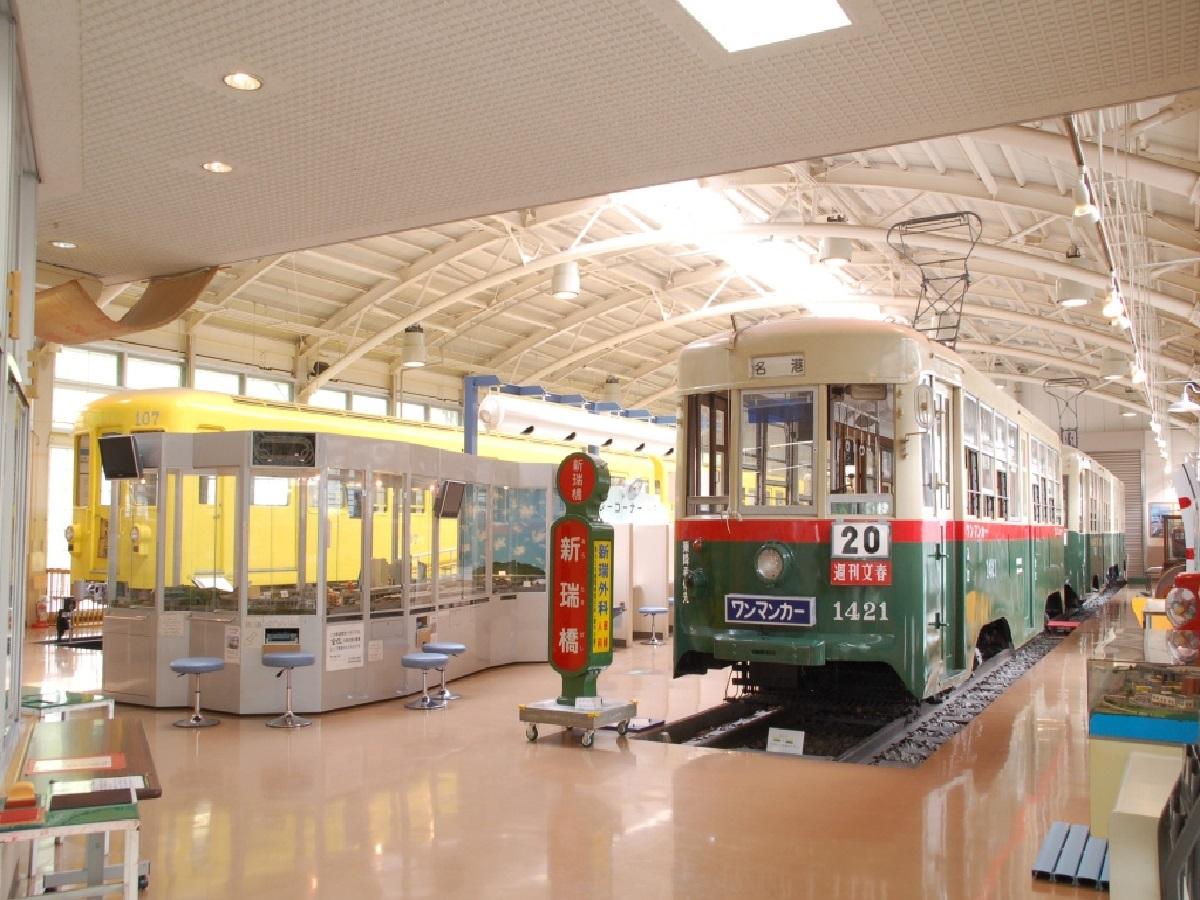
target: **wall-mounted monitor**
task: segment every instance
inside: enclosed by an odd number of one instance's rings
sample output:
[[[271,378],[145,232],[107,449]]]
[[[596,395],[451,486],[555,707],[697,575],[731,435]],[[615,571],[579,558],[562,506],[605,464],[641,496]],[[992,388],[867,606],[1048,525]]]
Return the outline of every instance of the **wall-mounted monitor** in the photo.
[[[465,490],[465,483],[460,481],[444,480],[439,483],[434,508],[435,515],[439,518],[458,518]]]
[[[139,479],[142,475],[141,467],[134,435],[111,435],[98,438],[102,470],[105,478],[109,480],[118,479]]]

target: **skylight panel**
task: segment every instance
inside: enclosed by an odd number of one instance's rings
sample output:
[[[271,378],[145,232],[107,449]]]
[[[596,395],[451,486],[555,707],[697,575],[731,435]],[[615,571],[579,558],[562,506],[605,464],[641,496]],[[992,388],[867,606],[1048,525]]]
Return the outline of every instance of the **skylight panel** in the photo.
[[[678,0],[681,6],[730,53],[828,31],[848,26],[852,23],[836,0],[806,0],[802,2],[773,0]]]

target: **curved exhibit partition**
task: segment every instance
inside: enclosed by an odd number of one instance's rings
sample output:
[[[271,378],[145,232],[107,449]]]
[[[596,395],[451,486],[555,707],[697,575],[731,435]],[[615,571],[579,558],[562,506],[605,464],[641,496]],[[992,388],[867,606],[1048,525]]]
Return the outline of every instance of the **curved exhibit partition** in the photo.
[[[315,654],[316,666],[295,670],[295,710],[315,713],[418,691],[420,677],[402,667],[401,657],[433,639],[461,642],[468,648],[450,667],[454,677],[509,662],[546,660],[546,552],[554,465],[508,462],[402,443],[322,433],[249,431],[192,434],[142,433],[101,440],[101,462],[110,481],[109,522],[115,523],[97,538],[108,555],[108,608],[104,621],[104,690],[120,701],[156,707],[187,705],[187,683],[168,668],[172,659],[188,656],[222,657],[226,668],[204,676],[205,708],[246,715],[278,712],[283,698],[275,670],[261,664],[265,652],[296,650]]]

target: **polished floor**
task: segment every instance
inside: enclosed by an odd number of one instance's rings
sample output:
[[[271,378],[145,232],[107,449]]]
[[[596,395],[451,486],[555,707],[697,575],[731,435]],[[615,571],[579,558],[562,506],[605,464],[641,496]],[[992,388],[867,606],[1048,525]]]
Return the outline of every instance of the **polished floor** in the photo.
[[[1042,837],[1053,820],[1087,821],[1084,662],[1094,631],[1085,626],[918,770],[881,769],[627,740],[603,731],[590,751],[548,727],[536,745],[526,743],[516,704],[554,696],[558,681],[547,665],[520,665],[476,674],[454,683],[465,697],[443,712],[417,712],[392,702],[319,716],[313,727],[292,732],[264,728],[264,718],[225,718],[217,728],[189,731],[170,726],[180,713],[120,707],[117,715],[138,717],[145,725],[164,790],[163,798],[145,803],[142,851],[153,867],[147,898],[625,898],[1009,898],[1031,896],[1098,896],[1093,892],[1032,882],[1029,871]],[[671,680],[669,647],[636,646],[618,651],[615,666],[600,679],[605,696],[638,698],[642,714],[674,718],[718,702],[725,690],[725,673]],[[100,685],[100,652],[64,650],[27,643],[25,683],[84,689]]]

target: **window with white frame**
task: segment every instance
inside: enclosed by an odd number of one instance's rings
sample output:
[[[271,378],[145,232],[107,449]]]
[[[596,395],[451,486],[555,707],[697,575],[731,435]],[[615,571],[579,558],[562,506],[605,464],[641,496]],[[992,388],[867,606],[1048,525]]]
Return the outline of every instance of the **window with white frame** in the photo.
[[[356,412],[384,416],[388,415],[388,401],[387,397],[357,393],[352,393],[351,398],[351,409]]]
[[[245,395],[254,398],[287,402],[291,400],[291,384],[283,381],[246,376]]]
[[[240,376],[235,373],[209,369],[197,368],[195,372],[195,389],[210,391],[231,395],[236,395],[240,393]]]
[[[311,406],[327,409],[340,410],[346,410],[348,405],[347,392],[329,389],[318,389],[311,394],[307,402]]]
[[[179,363],[128,356],[126,360],[124,383],[127,388],[138,389],[177,387],[182,385],[183,366]]]
[[[118,357],[116,353],[83,349],[75,347],[65,347],[58,354],[55,360],[55,380],[115,387],[119,384],[119,372]]]

